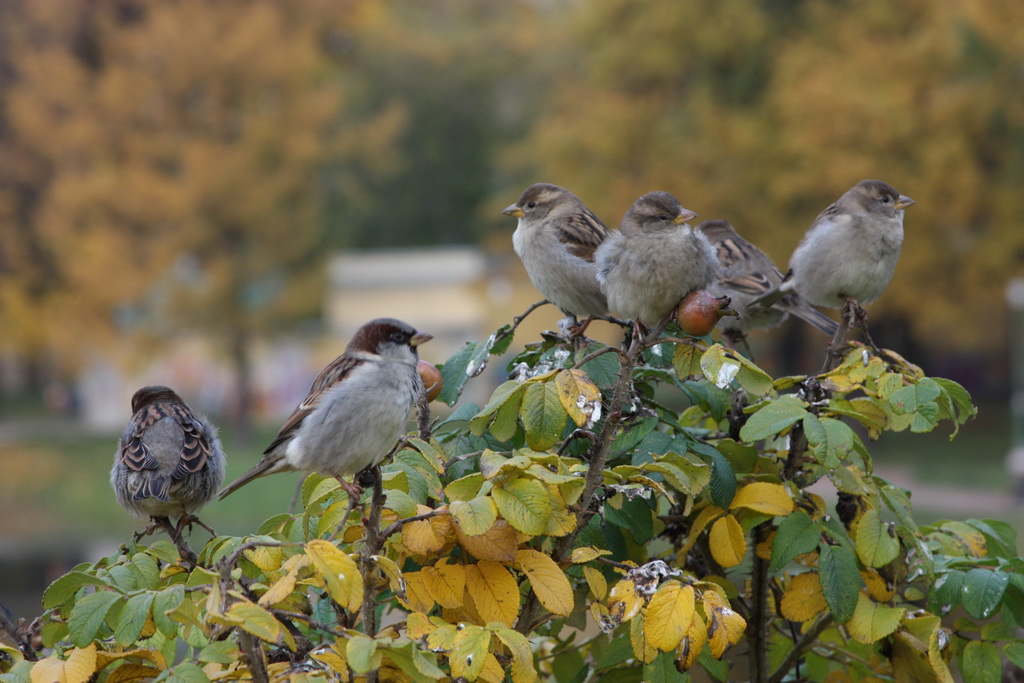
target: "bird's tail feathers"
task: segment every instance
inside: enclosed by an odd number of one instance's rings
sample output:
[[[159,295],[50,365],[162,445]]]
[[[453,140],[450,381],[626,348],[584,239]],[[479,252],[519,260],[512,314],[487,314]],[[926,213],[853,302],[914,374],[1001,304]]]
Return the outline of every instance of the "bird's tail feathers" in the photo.
[[[834,335],[838,327],[838,323],[818,310],[802,300],[791,304],[777,306],[783,309],[807,322],[825,334],[830,336]]]
[[[272,473],[292,471],[294,468],[287,464],[284,458],[280,456],[271,456],[267,455],[257,464],[232,483],[221,489],[217,494],[217,499],[223,499],[241,487],[258,478]]]
[[[170,482],[168,478],[162,475],[153,473],[149,473],[143,479],[141,484],[132,497],[133,501],[137,502],[152,497],[164,502],[169,501],[169,490]]]

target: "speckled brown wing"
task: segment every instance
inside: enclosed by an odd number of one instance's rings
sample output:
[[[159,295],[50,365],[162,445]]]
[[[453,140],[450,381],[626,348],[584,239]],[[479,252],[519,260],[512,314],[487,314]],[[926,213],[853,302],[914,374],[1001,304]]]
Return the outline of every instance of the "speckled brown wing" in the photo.
[[[280,446],[290,440],[298,430],[307,416],[318,406],[325,392],[343,379],[364,362],[361,358],[348,355],[341,355],[325,367],[315,379],[306,397],[288,418],[273,441],[265,450],[265,454],[271,453]]]
[[[164,408],[159,404],[152,404],[133,419],[134,427],[130,438],[123,441],[121,445],[120,458],[122,465],[130,471],[140,472],[158,470],[160,464],[142,440],[147,429],[166,416]]]
[[[760,249],[740,236],[727,222],[715,220],[702,223],[698,228],[705,233],[715,247],[719,262],[719,280],[722,284],[739,292],[753,296],[758,296],[778,285],[783,279],[782,273]]]
[[[567,248],[570,253],[577,257],[589,262],[593,262],[596,249],[608,236],[609,230],[593,213],[585,209],[570,216],[564,221],[557,224],[558,238]]]
[[[187,406],[180,404],[165,405],[167,416],[176,420],[183,430],[184,436],[182,451],[177,464],[171,475],[174,480],[180,480],[192,474],[198,473],[205,469],[211,454],[212,447],[207,434],[199,421]]]

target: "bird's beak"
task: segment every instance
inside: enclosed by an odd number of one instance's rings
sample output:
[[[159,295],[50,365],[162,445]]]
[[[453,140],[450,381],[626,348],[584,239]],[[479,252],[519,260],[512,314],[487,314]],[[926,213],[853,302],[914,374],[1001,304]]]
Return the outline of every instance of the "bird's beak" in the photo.
[[[681,224],[698,217],[698,214],[694,212],[687,209],[683,209],[672,222],[675,224]]]
[[[415,348],[424,343],[434,338],[432,335],[425,333],[419,332],[412,337],[409,342],[411,347]]]
[[[524,217],[524,211],[519,207],[515,203],[503,209],[502,214],[507,215],[518,218]]]
[[[901,194],[894,204],[896,208],[900,209],[904,209],[914,204],[916,202],[911,198]]]

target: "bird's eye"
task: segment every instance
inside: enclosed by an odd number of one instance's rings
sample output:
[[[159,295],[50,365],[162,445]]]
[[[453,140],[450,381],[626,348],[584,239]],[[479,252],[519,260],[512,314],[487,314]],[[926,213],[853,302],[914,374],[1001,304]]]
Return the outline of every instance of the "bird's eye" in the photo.
[[[663,214],[658,215],[657,219],[663,222],[668,222],[672,220],[672,217],[668,215],[663,213]]]
[[[403,332],[393,332],[390,336],[391,341],[398,344],[402,344],[407,343],[409,339],[409,335]]]
[[[536,201],[531,201],[527,203],[527,208],[531,209],[536,207],[537,205]]]
[[[881,202],[886,204],[891,203],[892,199],[891,197],[887,195],[883,195],[880,199]]]

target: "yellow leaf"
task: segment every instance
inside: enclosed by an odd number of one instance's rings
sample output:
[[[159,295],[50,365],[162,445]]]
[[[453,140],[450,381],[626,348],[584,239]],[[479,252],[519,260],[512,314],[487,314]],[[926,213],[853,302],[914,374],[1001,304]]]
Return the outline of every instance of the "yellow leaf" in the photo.
[[[577,520],[575,514],[568,510],[566,503],[558,487],[549,484],[547,488],[551,506],[551,514],[544,534],[553,537],[560,537],[571,533],[576,527]]]
[[[545,534],[551,514],[551,502],[549,493],[545,485],[536,480],[522,477],[505,483],[502,487],[494,487],[491,494],[502,517],[517,530],[532,536]]]
[[[707,635],[710,652],[715,659],[720,659],[729,645],[738,642],[746,628],[746,622],[742,617],[727,606],[718,606],[708,609],[706,600],[705,607],[708,612]]]
[[[133,683],[137,681],[144,682],[152,681],[162,673],[164,668],[159,669],[149,666],[130,663],[122,665],[111,671],[105,679],[105,683]],[[97,667],[98,672],[102,670],[102,667]]]
[[[648,630],[645,617],[645,612],[641,610],[630,622],[630,641],[636,658],[643,663],[648,663],[653,662],[658,655],[658,650],[650,644],[646,635]]]
[[[332,643],[325,647],[319,647],[315,649],[310,653],[310,657],[324,665],[330,671],[340,676],[347,676],[348,670],[345,648],[337,643]]]
[[[486,560],[500,562],[513,562],[519,543],[516,531],[504,520],[499,519],[490,530],[481,535],[475,536],[470,536],[464,533],[456,522],[455,529],[459,544],[467,551],[479,560]]]
[[[699,538],[700,535],[709,523],[719,516],[725,513],[725,510],[712,505],[708,505],[699,511],[687,536],[687,540],[677,556],[683,559],[681,564],[685,564],[685,558],[689,551]]]
[[[425,587],[434,601],[444,607],[451,608],[460,608],[463,604],[463,594],[465,590],[466,576],[464,568],[460,565],[447,565],[447,558],[443,558],[433,566],[423,567],[420,572],[424,580]]]
[[[577,547],[572,552],[570,560],[573,564],[577,564],[589,562],[599,557],[606,555],[612,555],[611,551],[603,549],[598,549],[591,547]]]
[[[470,536],[477,536],[484,533],[493,526],[497,518],[497,508],[492,498],[488,496],[478,496],[468,501],[453,500],[449,505],[450,511],[464,533]]]
[[[463,626],[454,636],[452,648],[449,657],[452,678],[463,677],[470,681],[475,680],[480,674],[485,663],[485,657],[489,650],[491,635],[490,631],[475,625],[469,624]]]
[[[571,613],[574,603],[572,589],[567,577],[553,560],[546,554],[530,549],[523,549],[516,552],[515,565],[525,573],[535,594],[543,607],[552,613],[561,616],[567,616]]]
[[[592,567],[583,567],[583,573],[591,592],[597,600],[604,600],[608,592],[608,587],[607,582],[603,574],[598,570]]]
[[[555,384],[560,402],[571,419],[580,427],[589,427],[600,414],[601,392],[582,369],[560,370],[555,377]]]
[[[690,628],[695,608],[695,594],[692,586],[684,585],[674,580],[668,580],[652,596],[647,606],[645,619],[646,623],[645,633],[648,641],[652,646],[664,652],[675,650]]]
[[[890,635],[897,629],[906,613],[906,609],[886,606],[874,602],[862,591],[859,595],[857,605],[851,618],[845,625],[852,637],[863,644],[870,644]]]
[[[636,584],[632,579],[626,578],[617,582],[610,591],[607,602],[611,628],[617,627],[619,624],[632,620],[643,605],[643,598],[637,590]]]
[[[455,624],[447,623],[442,625],[438,625],[427,637],[427,645],[429,649],[436,651],[451,651],[454,646],[454,638],[458,632],[458,628]]]
[[[296,645],[292,636],[270,612],[254,603],[244,602],[236,602],[226,611],[229,617],[239,620],[239,626],[247,632],[265,641],[276,644],[284,643],[288,645],[290,649],[295,650]]]
[[[506,674],[500,663],[492,653],[488,652],[485,657],[485,661],[482,669],[479,675],[479,679],[492,683],[501,683],[505,680]]]
[[[292,593],[295,588],[299,571],[308,566],[310,559],[308,555],[294,555],[285,566],[290,566],[286,574],[276,581],[258,600],[258,604],[265,607],[274,605],[283,601]]]
[[[537,673],[534,667],[533,651],[529,640],[522,633],[509,629],[493,629],[493,632],[511,652],[512,660],[511,675],[513,683],[533,683],[537,678]]]
[[[824,612],[827,607],[822,591],[818,574],[814,572],[806,572],[793,577],[783,595],[780,607],[783,616],[790,621],[804,622]]]
[[[375,555],[371,558],[377,567],[388,579],[389,587],[396,596],[400,598],[404,597],[406,590],[406,584],[401,570],[393,560],[381,555]]]
[[[439,514],[428,519],[407,523],[402,528],[402,545],[413,554],[424,557],[431,558],[439,556],[454,539],[452,517],[447,514]],[[418,514],[426,514],[432,510],[428,507],[420,505],[418,509]]]
[[[282,561],[282,548],[275,546],[259,546],[245,551],[244,556],[251,562],[264,572],[276,571],[281,567]]]
[[[895,589],[889,582],[880,575],[878,571],[872,568],[868,568],[861,571],[861,576],[867,588],[869,596],[877,602],[884,603],[891,601],[895,595]]]
[[[713,557],[724,569],[738,565],[742,560],[746,551],[746,538],[740,525],[733,515],[729,514],[715,521],[712,526],[709,536],[710,549]]]
[[[436,629],[436,625],[431,622],[430,618],[423,613],[419,612],[413,612],[406,618],[406,635],[413,640],[418,640],[430,634]]]
[[[363,581],[357,565],[348,555],[340,550],[331,542],[319,538],[306,543],[306,550],[313,562],[319,576],[324,579],[328,592],[332,599],[351,613],[358,612],[363,598]]]
[[[408,572],[404,574],[406,586],[406,596],[402,603],[414,611],[426,613],[432,610],[435,605],[435,603],[426,585],[425,578],[422,571]]]
[[[689,670],[694,664],[707,643],[707,626],[700,614],[695,614],[687,633],[680,643],[676,655],[677,665],[683,671]]]
[[[97,656],[96,643],[91,643],[88,647],[72,649],[65,660],[52,657],[36,662],[30,670],[30,677],[31,683],[86,683],[96,670]]]
[[[517,581],[511,573],[501,564],[489,561],[481,561],[475,565],[470,565],[465,568],[466,578],[466,589],[477,612],[485,623],[499,622],[511,627],[519,613],[520,603],[520,595]]]
[[[794,503],[784,486],[780,484],[765,482],[755,482],[746,485],[739,489],[730,504],[730,509],[741,507],[749,509],[769,515],[782,516],[790,514],[794,508]]]

